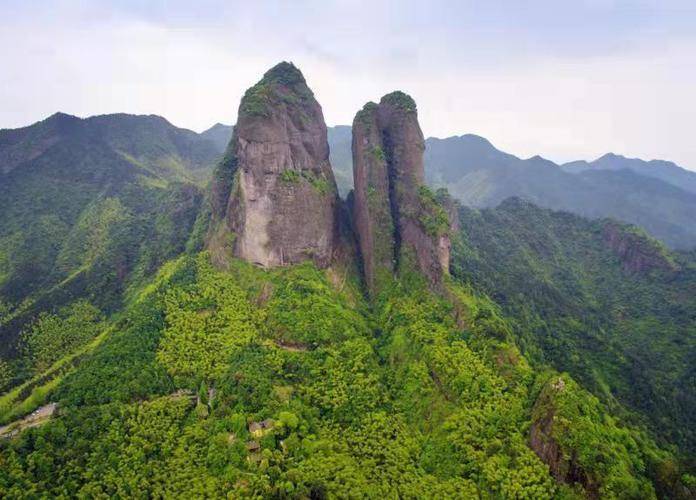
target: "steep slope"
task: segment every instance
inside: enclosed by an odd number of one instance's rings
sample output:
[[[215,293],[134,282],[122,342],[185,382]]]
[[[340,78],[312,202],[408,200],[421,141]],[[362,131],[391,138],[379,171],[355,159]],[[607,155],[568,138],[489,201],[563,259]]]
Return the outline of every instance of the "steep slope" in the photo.
[[[646,161],[634,158],[629,158],[619,155],[609,153],[591,162],[581,161],[570,162],[562,165],[563,170],[573,173],[577,173],[589,170],[630,170],[644,176],[657,178],[674,186],[692,193],[696,193],[696,172],[685,169],[672,162],[660,160],[654,160]]]
[[[353,187],[353,182],[351,148],[352,135],[350,126],[339,125],[337,126],[327,126],[327,138],[330,150],[330,160],[339,193],[342,198],[346,197],[348,193]],[[212,141],[220,152],[224,152],[232,137],[233,127],[218,123],[209,129],[201,133],[201,136]]]
[[[161,118],[154,116],[108,115],[82,119],[59,113],[27,128],[0,131],[0,303],[7,312],[0,319],[1,352],[6,355],[15,351],[15,339],[24,323],[46,307],[55,308],[78,297],[89,297],[106,310],[119,306],[121,294],[131,278],[144,278],[164,261],[182,250],[190,234],[203,194],[194,183],[207,177],[219,155],[213,144],[193,132],[176,128]]]
[[[289,63],[281,63],[268,71],[258,83],[247,91],[240,104],[237,124],[227,153],[214,178],[213,197],[214,234],[210,238],[209,246],[218,262],[223,263],[232,254],[267,267],[289,264],[311,259],[325,268],[332,259],[338,236],[338,194],[330,163],[326,127],[321,109],[299,70]]]
[[[495,209],[476,210],[465,208],[461,210],[462,242],[453,254],[453,273],[457,278],[489,293],[517,323],[517,333],[524,352],[535,362],[550,364],[559,370],[567,371],[609,405],[618,408],[622,405],[631,410],[631,417],[648,424],[652,432],[663,440],[677,445],[692,456],[696,448],[696,399],[693,360],[696,355],[696,262],[691,254],[670,252],[637,228],[606,220],[590,221],[568,213],[548,211],[512,198]]]
[[[343,125],[333,126],[327,126],[327,138],[330,150],[330,160],[339,193],[344,199],[353,186],[351,147],[352,136],[350,126]],[[233,130],[232,126],[217,123],[214,126],[200,134],[204,138],[212,141],[220,152],[224,151],[232,138]]]

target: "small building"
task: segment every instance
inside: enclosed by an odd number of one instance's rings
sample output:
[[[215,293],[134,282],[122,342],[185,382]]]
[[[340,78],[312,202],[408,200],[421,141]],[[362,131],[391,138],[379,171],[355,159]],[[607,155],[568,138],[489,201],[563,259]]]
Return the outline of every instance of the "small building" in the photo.
[[[253,441],[248,441],[246,444],[246,448],[249,453],[254,453],[260,451],[260,444],[256,441],[251,440]]]
[[[274,427],[274,421],[271,419],[266,419],[259,422],[251,422],[248,427],[249,432],[252,436],[259,437],[264,435]]]

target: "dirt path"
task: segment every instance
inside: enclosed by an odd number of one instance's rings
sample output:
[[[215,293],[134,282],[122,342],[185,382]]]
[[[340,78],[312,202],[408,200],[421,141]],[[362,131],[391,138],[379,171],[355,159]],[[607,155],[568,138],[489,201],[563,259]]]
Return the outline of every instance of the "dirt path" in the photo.
[[[11,423],[5,426],[0,427],[0,438],[11,438],[15,436],[25,429],[41,425],[49,420],[55,413],[58,407],[57,403],[49,403],[33,411],[33,412],[22,419]]]
[[[276,346],[284,350],[292,352],[306,352],[309,350],[307,346],[301,344],[297,344],[289,343],[281,341],[275,341]]]

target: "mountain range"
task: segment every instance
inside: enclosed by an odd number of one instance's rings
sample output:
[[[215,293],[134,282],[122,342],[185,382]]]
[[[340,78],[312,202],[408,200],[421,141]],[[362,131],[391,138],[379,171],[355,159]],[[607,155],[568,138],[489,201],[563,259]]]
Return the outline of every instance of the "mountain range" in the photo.
[[[425,166],[426,180],[433,188],[444,187],[464,205],[478,208],[493,207],[509,197],[520,197],[543,207],[568,211],[591,218],[611,218],[638,225],[673,248],[688,249],[696,246],[696,227],[692,220],[696,207],[696,173],[668,161],[631,159],[609,153],[592,162],[577,161],[559,165],[538,156],[524,160],[496,149],[487,139],[471,134],[443,139],[426,138]],[[353,187],[350,126],[328,127],[328,136],[332,163],[339,191],[344,198]],[[217,129],[221,135],[231,136],[231,128],[217,124]]]
[[[82,119],[59,113],[23,129],[0,131],[0,497],[7,498],[497,498],[693,498],[696,494],[696,376],[696,252],[686,215],[695,213],[690,173],[668,162],[644,162],[611,156],[593,162],[558,165],[538,157],[523,160],[495,149],[486,139],[471,135],[445,139],[423,138],[415,100],[397,89],[357,110],[352,126],[326,127],[321,106],[298,68],[284,61],[268,70],[242,97],[235,128],[219,124],[200,134],[179,128],[156,116],[109,115]]]

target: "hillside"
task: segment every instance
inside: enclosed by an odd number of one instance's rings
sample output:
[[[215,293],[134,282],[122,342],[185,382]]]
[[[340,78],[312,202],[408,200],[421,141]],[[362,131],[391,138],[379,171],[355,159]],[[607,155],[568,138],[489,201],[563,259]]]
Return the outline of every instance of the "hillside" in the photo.
[[[590,221],[568,213],[545,210],[517,199],[510,199],[494,209],[477,210],[461,208],[462,240],[453,257],[453,272],[459,279],[489,294],[516,323],[519,344],[530,359],[568,372],[612,407],[624,405],[666,442],[674,443],[690,453],[696,451],[696,396],[693,390],[695,383],[692,361],[696,355],[696,261],[691,253],[672,253],[637,228],[605,220]]]
[[[7,353],[16,349],[15,338],[26,319],[49,305],[54,308],[76,296],[88,296],[108,310],[118,307],[121,293],[131,278],[148,276],[167,259],[181,251],[189,237],[202,197],[201,184],[208,176],[219,155],[214,145],[193,132],[177,128],[157,116],[107,115],[83,119],[59,113],[27,128],[0,131],[0,303],[4,312],[0,325],[1,351]]]

